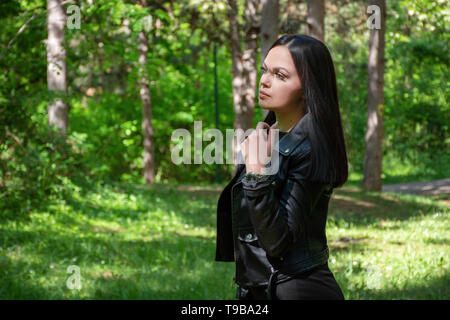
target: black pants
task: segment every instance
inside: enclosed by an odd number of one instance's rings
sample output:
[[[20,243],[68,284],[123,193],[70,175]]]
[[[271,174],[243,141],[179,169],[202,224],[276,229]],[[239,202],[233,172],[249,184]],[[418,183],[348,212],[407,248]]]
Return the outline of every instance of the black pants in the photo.
[[[344,296],[332,273],[329,269],[328,264],[324,264],[313,269],[302,273],[289,280],[276,284],[273,289],[275,295],[274,299],[279,300],[344,300]],[[238,287],[236,297],[241,300],[267,300],[266,286],[261,286],[257,287],[250,287],[248,288]]]

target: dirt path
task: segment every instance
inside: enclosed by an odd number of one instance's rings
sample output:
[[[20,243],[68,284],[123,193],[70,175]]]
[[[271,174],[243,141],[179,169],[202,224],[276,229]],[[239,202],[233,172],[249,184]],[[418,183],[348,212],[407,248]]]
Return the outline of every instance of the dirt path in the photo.
[[[388,185],[382,185],[382,191],[389,192],[394,192],[415,194],[426,195],[431,195],[446,194],[450,193],[450,178],[445,179],[435,180],[430,181],[422,182],[401,183]]]

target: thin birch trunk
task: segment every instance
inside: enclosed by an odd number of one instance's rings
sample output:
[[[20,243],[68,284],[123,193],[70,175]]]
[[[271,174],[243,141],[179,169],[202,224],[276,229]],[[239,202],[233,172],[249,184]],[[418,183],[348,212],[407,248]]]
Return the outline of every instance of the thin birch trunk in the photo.
[[[46,40],[47,60],[47,79],[48,89],[50,93],[56,96],[51,98],[48,104],[48,125],[57,127],[62,135],[65,136],[67,132],[69,107],[64,99],[67,93],[66,68],[66,51],[63,44],[65,35],[66,16],[63,5],[61,0],[47,0],[47,17],[48,39]]]
[[[384,96],[383,92],[384,84],[385,54],[385,33],[386,7],[385,0],[375,0],[371,3],[380,7],[380,29],[372,29],[370,32],[369,47],[368,70],[368,102],[367,129],[365,137],[366,146],[364,158],[364,175],[362,183],[362,187],[368,190],[380,191],[382,186],[382,181],[381,177],[382,169],[382,153],[383,131],[383,114]]]
[[[155,170],[154,155],[153,136],[152,117],[151,100],[148,77],[146,70],[147,62],[148,44],[148,40],[144,30],[139,32],[139,53],[140,77],[139,81],[140,93],[142,104],[142,131],[143,139],[144,157],[142,166],[144,170],[144,178],[146,183],[153,184],[155,181]]]

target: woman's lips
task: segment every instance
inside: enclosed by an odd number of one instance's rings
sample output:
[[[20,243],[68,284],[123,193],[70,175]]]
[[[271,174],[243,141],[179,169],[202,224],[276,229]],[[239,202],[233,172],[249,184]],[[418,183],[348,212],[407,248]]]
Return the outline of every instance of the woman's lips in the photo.
[[[259,93],[259,97],[262,98],[268,98],[271,96],[269,95],[263,91],[260,91]]]

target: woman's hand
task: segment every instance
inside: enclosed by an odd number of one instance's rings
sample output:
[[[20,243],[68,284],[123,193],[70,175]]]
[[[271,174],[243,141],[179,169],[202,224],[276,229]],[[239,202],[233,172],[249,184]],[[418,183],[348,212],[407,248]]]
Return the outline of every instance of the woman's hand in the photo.
[[[272,147],[271,142],[273,129],[278,129],[278,122],[275,122],[271,127],[265,122],[258,122],[255,130],[240,144],[242,152],[246,167],[246,172],[252,172],[260,174],[263,174],[263,171],[269,161],[271,157],[272,151]],[[268,133],[266,133],[266,129],[270,129]],[[262,149],[260,152],[260,143]]]

